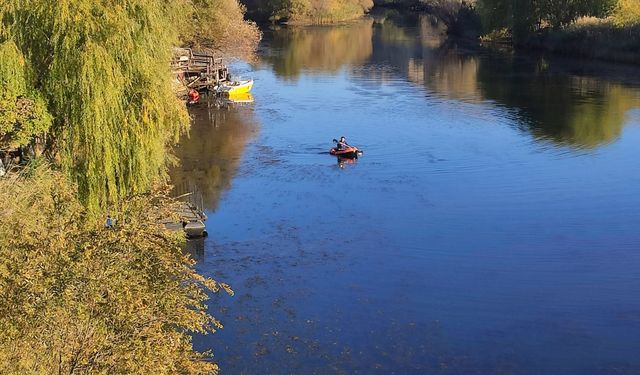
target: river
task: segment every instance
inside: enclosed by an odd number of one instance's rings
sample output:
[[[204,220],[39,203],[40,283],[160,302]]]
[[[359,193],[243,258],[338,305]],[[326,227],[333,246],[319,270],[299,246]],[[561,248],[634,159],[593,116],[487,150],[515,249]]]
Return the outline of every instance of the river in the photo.
[[[190,243],[199,272],[232,285],[236,295],[213,295],[209,309],[226,327],[212,335],[193,337],[197,350],[212,350],[225,374],[640,374],[640,92],[639,71],[635,68],[477,49],[445,38],[440,23],[427,16],[405,16],[389,12],[341,26],[266,29],[256,65],[237,64],[233,70],[254,79],[253,103],[204,103],[191,109],[195,124],[175,150],[181,164],[170,171],[175,184],[201,190],[208,215],[208,238]],[[365,151],[356,162],[341,163],[326,153],[335,138],[342,136]]]

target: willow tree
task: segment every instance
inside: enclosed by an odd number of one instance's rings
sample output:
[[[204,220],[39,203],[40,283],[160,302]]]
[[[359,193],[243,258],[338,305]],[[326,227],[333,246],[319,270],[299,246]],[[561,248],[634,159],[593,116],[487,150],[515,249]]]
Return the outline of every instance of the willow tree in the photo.
[[[28,73],[24,58],[14,43],[7,41],[0,43],[0,149],[13,148],[31,143],[36,136],[47,132],[51,124],[51,117],[47,110],[44,100],[40,94],[31,87],[27,77]]]
[[[178,43],[177,33],[172,27],[180,17],[179,2],[167,2],[160,0],[62,0],[58,1],[38,0],[5,0],[2,16],[5,37],[17,46],[33,73],[33,87],[43,93],[54,120],[52,130],[62,165],[78,183],[80,195],[89,206],[99,207],[122,196],[146,190],[155,178],[164,173],[166,144],[188,126],[188,116],[171,89],[169,66],[171,47]]]

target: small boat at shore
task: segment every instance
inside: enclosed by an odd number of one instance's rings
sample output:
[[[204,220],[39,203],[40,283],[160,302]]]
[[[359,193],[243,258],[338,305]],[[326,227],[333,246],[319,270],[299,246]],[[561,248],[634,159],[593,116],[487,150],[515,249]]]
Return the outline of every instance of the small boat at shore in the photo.
[[[336,147],[330,149],[329,153],[332,155],[338,156],[344,158],[356,158],[362,155],[363,155],[363,151],[354,146],[348,146],[345,148],[340,150]]]
[[[229,96],[249,93],[253,85],[254,80],[250,79],[248,80],[244,80],[225,82],[221,84],[218,88],[218,92]]]

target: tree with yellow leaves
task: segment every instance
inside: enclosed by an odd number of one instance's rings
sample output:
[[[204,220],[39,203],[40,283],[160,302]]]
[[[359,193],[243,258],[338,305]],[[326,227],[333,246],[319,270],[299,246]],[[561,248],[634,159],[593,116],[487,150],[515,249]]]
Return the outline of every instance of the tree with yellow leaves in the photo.
[[[634,0],[618,0],[618,2],[613,13],[613,17],[615,21],[619,25],[624,26],[628,26],[635,25],[640,23],[640,1]]]
[[[193,270],[193,261],[181,251],[181,237],[167,232],[156,223],[170,203],[160,196],[152,194],[127,200],[119,211],[112,213],[119,218],[116,226],[110,229],[104,227],[103,222],[88,212],[77,198],[77,192],[62,173],[51,171],[47,166],[35,166],[24,170],[22,174],[0,179],[0,374],[212,374],[217,372],[217,367],[206,353],[198,353],[193,350],[189,332],[209,333],[222,326],[219,322],[206,313],[207,291],[231,290],[228,286],[200,276]]]

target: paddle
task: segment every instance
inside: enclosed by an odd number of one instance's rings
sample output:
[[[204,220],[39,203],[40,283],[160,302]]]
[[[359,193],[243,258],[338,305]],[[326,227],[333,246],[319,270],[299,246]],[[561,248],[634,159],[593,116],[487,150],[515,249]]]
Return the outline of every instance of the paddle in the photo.
[[[348,144],[348,143],[344,142],[345,145],[349,147],[355,147]],[[338,143],[338,140],[337,139],[333,139],[333,143]]]

